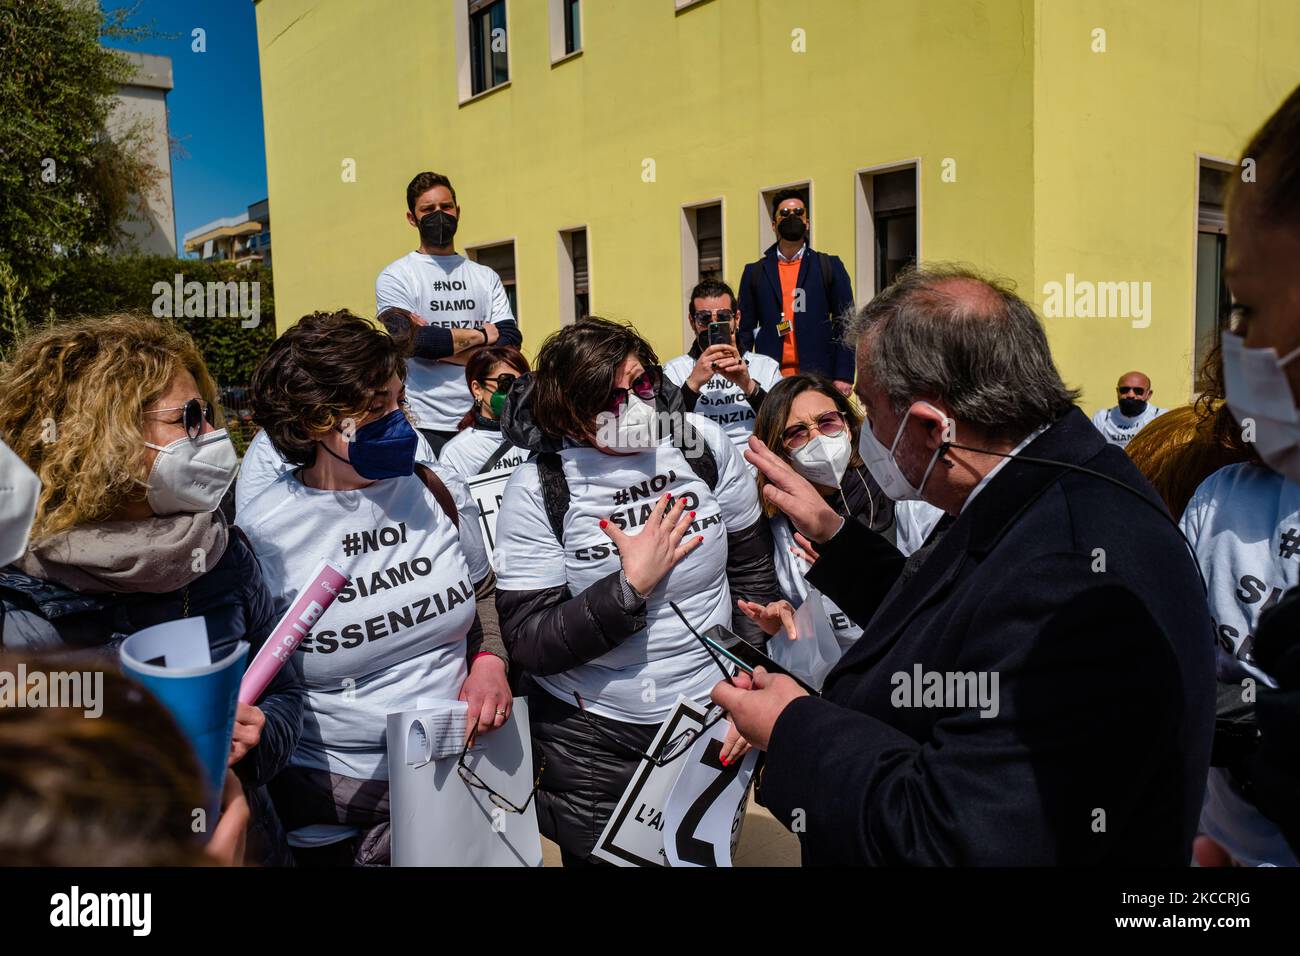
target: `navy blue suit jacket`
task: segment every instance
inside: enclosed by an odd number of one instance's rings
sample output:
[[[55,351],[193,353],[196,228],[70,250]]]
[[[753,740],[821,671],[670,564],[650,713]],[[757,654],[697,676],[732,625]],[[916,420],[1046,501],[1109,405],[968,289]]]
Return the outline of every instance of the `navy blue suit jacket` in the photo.
[[[1013,459],[983,488],[910,577],[894,588],[903,559],[891,545],[852,521],[823,546],[807,578],[866,630],[827,677],[822,698],[801,697],[785,708],[775,724],[761,780],[760,798],[785,826],[801,820],[805,863],[960,865],[1188,865],[1204,792],[1215,710],[1214,644],[1207,604],[1194,563],[1175,526],[1142,501],[1096,476]],[[1028,445],[1022,455],[1073,462],[1114,477],[1163,509],[1160,499],[1122,451],[1108,444],[1075,408]],[[983,718],[979,707],[918,706],[898,674],[913,678],[925,672],[998,674],[997,715]]]
[[[804,290],[804,311],[795,313],[793,322],[800,372],[817,372],[833,379],[853,382],[855,371],[853,350],[842,342],[842,317],[853,305],[852,287],[847,271],[838,257],[815,251],[809,244],[801,259],[796,288]],[[783,338],[777,330],[782,311],[782,295],[777,263],[777,247],[775,243],[766,250],[762,259],[745,266],[740,283],[738,306],[742,313],[739,338],[742,350],[751,349],[781,362]],[[828,301],[820,259],[825,255],[831,264],[830,296]]]

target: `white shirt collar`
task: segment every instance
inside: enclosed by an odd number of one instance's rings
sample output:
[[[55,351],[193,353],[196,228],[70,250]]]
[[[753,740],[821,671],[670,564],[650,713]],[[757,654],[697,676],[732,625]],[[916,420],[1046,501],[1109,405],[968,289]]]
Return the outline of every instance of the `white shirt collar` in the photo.
[[[807,247],[806,241],[793,256],[787,257],[781,253],[779,243],[777,247],[777,255],[779,260],[785,262],[790,262],[797,261],[802,258]]]
[[[1049,427],[1044,424],[1032,432],[1010,451],[1008,457],[1000,458],[997,463],[977,484],[968,495],[960,509],[963,513],[977,495],[981,492],[1000,470],[1005,466],[1029,444]]]

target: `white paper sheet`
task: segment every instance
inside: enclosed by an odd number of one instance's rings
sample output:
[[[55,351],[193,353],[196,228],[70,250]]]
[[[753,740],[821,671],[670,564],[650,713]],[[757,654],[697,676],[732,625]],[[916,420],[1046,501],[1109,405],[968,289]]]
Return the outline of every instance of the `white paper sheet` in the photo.
[[[593,857],[624,867],[669,865],[664,849],[664,813],[670,793],[689,756],[684,754],[661,768],[643,760],[636,770],[593,849]],[[682,695],[645,752],[654,756],[664,742],[691,728],[700,729],[706,716],[703,709]]]
[[[680,759],[684,765],[669,796],[664,814],[663,844],[669,863],[672,867],[703,866],[730,867],[749,786],[758,755],[752,748],[737,764],[724,768],[720,761],[721,747],[728,729],[728,722],[724,720],[716,724],[697,740],[688,754]]]
[[[496,807],[485,790],[468,785],[457,770],[463,744],[467,705],[461,701],[421,701],[418,709],[388,715],[387,730],[390,797],[392,865],[397,866],[541,866],[542,856],[535,797],[522,815]],[[527,700],[515,697],[511,717],[504,726],[477,738],[465,762],[490,787],[518,806],[530,797],[534,778]]]

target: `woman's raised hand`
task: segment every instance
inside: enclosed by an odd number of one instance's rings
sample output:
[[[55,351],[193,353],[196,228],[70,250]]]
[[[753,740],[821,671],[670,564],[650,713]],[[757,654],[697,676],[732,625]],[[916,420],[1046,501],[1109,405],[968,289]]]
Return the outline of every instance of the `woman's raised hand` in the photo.
[[[641,596],[648,596],[673,567],[703,541],[703,537],[698,535],[682,540],[695,517],[695,512],[684,513],[686,501],[680,496],[669,509],[670,496],[664,494],[655,505],[638,534],[630,535],[607,520],[600,520],[600,527],[618,548],[625,576],[632,588]]]

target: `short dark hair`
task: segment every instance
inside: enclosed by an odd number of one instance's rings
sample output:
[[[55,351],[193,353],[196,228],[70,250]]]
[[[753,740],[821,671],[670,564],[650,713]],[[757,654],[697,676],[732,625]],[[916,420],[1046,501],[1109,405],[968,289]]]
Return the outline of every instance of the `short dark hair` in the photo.
[[[863,414],[827,377],[813,373],[798,373],[781,379],[768,392],[760,406],[755,419],[753,434],[758,438],[775,454],[789,464],[793,460],[784,443],[784,433],[794,400],[806,391],[815,391],[831,399],[849,426],[852,450],[849,466],[855,468],[863,464],[857,449]],[[762,488],[768,483],[763,473],[757,475],[759,500],[769,518],[776,514],[778,510],[765,499]]]
[[[1255,134],[1242,154],[1242,161],[1252,159],[1256,166],[1256,187],[1263,192],[1257,207],[1266,221],[1300,227],[1300,86],[1298,86]],[[1249,185],[1241,183],[1239,174],[1230,177],[1230,194]]]
[[[885,392],[895,412],[902,413],[919,395],[933,395],[943,400],[958,421],[975,425],[997,440],[1020,440],[1038,427],[1055,422],[1073,407],[1080,393],[1065,386],[1054,363],[1041,320],[1006,280],[987,277],[964,265],[940,264],[908,269],[850,319],[845,339],[867,338],[873,348],[864,369],[868,379]],[[971,280],[989,289],[992,306],[953,294],[941,286],[952,280]]]
[[[395,375],[405,380],[407,347],[374,324],[344,309],[332,313],[317,312],[306,315],[274,342],[253,375],[251,403],[255,423],[262,427],[280,456],[294,465],[309,466],[315,461],[318,437],[350,417],[363,415],[376,389],[381,388]]]
[[[691,291],[688,301],[688,315],[693,311],[695,298],[710,298],[719,297],[724,295],[728,297],[731,304],[730,308],[734,311],[736,309],[737,301],[734,293],[729,285],[721,280],[711,279],[703,279]]]
[[[442,186],[448,189],[454,202],[458,204],[455,190],[447,176],[429,171],[417,173],[407,186],[407,198],[408,210],[413,213],[418,198],[426,192],[438,186]]]
[[[553,437],[585,440],[594,427],[597,416],[606,410],[618,369],[627,356],[635,354],[646,368],[659,365],[659,359],[650,344],[630,325],[611,321],[598,316],[587,316],[580,322],[563,327],[544,341],[537,355],[532,376],[534,383],[531,400],[532,419],[543,432]]]
[[[772,201],[772,218],[775,219],[781,204],[790,199],[796,199],[803,203],[805,208],[805,212],[809,213],[809,202],[805,199],[801,190],[793,188],[787,188],[779,191],[774,197]]]

